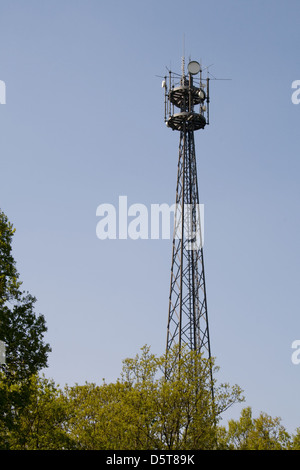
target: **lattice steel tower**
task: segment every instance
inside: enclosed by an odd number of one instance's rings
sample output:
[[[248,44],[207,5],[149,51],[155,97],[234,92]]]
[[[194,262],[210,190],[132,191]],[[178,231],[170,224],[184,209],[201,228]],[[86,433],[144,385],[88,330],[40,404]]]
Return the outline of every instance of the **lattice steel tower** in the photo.
[[[175,344],[179,344],[179,355],[183,344],[187,345],[190,349],[202,353],[207,358],[211,357],[207,308],[205,277],[198,187],[194,135],[194,131],[204,128],[209,122],[209,78],[202,80],[202,72],[201,65],[195,61],[189,62],[186,74],[184,59],[182,59],[182,75],[169,71],[169,76],[164,78],[162,85],[165,90],[165,122],[169,128],[180,132],[178,169],[177,180],[175,220],[173,240],[168,320],[167,329],[167,351]]]

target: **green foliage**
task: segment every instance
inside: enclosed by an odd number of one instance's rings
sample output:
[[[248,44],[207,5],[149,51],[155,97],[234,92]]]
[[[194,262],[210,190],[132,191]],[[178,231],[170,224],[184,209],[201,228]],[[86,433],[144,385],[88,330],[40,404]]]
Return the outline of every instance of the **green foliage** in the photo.
[[[4,376],[0,382],[0,397],[5,398],[1,403],[0,436],[0,449],[27,450],[46,450],[73,449],[72,443],[64,428],[64,425],[68,417],[68,407],[65,399],[61,391],[54,385],[53,381],[33,375],[26,383],[19,382],[10,385]]]
[[[15,230],[5,214],[0,210],[0,307],[8,300],[18,297],[19,293],[19,288],[21,284],[18,280],[19,276],[16,268],[16,264],[12,254],[12,240]]]
[[[296,429],[296,434],[292,436],[292,440],[291,447],[293,450],[300,450],[300,427]]]
[[[281,423],[281,419],[277,417],[273,418],[265,413],[261,412],[258,418],[253,418],[251,408],[247,407],[242,410],[240,419],[238,421],[230,420],[228,423],[228,429],[226,432],[224,428],[220,431],[220,442],[224,448],[239,450],[285,450],[296,447],[296,438],[294,438],[295,443],[291,442],[291,438]]]
[[[181,351],[181,357],[166,380],[164,372],[179,354],[175,349],[167,356],[155,357],[146,345],[139,356],[124,361],[121,377],[115,384],[105,384],[98,386],[90,384],[68,388],[66,392],[71,407],[76,411],[69,420],[69,434],[80,449],[120,449],[125,450],[148,449],[207,449],[216,448],[216,424],[221,413],[234,403],[242,400],[240,387],[218,387],[213,401],[210,374],[210,362],[192,351]]]
[[[43,339],[44,334],[47,330],[44,317],[41,315],[36,316],[34,310],[34,306],[36,299],[29,294],[25,296],[19,298],[21,299],[12,307],[3,306],[0,310],[0,337],[6,344],[6,365],[1,367],[10,381],[19,381],[31,376],[44,367],[46,367],[48,354],[51,350],[49,344],[44,344]]]
[[[5,214],[0,210],[0,340],[4,341],[6,345],[6,365],[1,367],[1,371],[5,373],[7,380],[15,382],[26,379],[40,370],[47,365],[47,360],[48,354],[51,350],[49,344],[44,344],[43,339],[44,334],[47,330],[46,326],[45,319],[42,315],[36,315],[34,311],[34,306],[36,299],[28,293],[22,292],[20,289],[21,284],[17,270],[15,261],[12,255],[12,239],[15,231],[12,225],[8,220]]]
[[[5,214],[0,209],[0,340],[5,342],[6,348],[6,364],[0,366],[0,449],[13,448],[22,448],[22,442],[27,441],[29,435],[26,431],[22,438],[22,431],[25,422],[26,410],[30,409],[31,416],[33,416],[31,399],[36,395],[37,383],[34,390],[34,378],[41,368],[46,367],[48,354],[51,349],[43,340],[44,334],[47,330],[45,320],[42,315],[35,315],[34,306],[36,299],[29,294],[20,290],[21,284],[12,253],[12,241],[15,230]],[[40,383],[39,381],[39,391],[41,391]]]
[[[210,376],[207,370],[209,362],[191,352],[184,352],[180,360],[180,368],[174,368],[172,374],[166,379],[164,373],[166,365],[170,358],[153,356],[148,347],[143,347],[140,355],[124,361],[121,377],[114,383],[91,384],[67,386],[62,390],[50,380],[33,375],[25,382],[9,383],[3,373],[0,378],[0,449],[38,450],[106,450],[192,450],[203,449],[258,450],[299,449],[299,428],[294,436],[290,436],[282,425],[279,418],[273,418],[264,413],[260,414],[258,418],[253,418],[251,408],[244,408],[238,421],[230,420],[227,428],[218,425],[222,414],[230,406],[243,400],[239,387],[219,386],[214,385],[215,394],[212,400]],[[192,364],[197,364],[197,374]]]

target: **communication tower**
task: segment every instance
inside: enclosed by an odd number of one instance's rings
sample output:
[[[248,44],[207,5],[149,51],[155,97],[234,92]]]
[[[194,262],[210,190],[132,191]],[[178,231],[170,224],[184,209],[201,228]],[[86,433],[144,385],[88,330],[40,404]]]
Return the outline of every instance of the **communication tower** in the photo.
[[[209,78],[204,80],[202,76],[202,66],[196,61],[190,61],[185,72],[185,62],[182,58],[182,73],[178,74],[169,71],[169,76],[165,76],[162,85],[164,89],[165,119],[166,125],[173,130],[180,132],[175,215],[172,255],[168,321],[167,326],[167,352],[175,343],[179,345],[178,352],[179,356],[183,345],[187,345],[189,349],[202,353],[205,358],[211,358],[204,263],[198,186],[194,135],[194,131],[202,129],[209,123]]]

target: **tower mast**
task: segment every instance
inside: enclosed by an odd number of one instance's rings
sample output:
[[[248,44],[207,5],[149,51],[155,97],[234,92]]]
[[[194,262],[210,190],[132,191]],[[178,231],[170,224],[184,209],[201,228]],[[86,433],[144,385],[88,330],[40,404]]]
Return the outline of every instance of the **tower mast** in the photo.
[[[204,128],[208,123],[209,109],[209,78],[203,84],[201,65],[195,61],[190,61],[188,65],[188,71],[185,75],[185,66],[183,58],[181,76],[170,71],[168,81],[166,76],[162,84],[165,89],[165,120],[167,127],[180,132],[176,196],[176,205],[172,252],[171,273],[166,347],[167,353],[176,343],[178,347],[178,356],[184,344],[191,350],[202,353],[205,358],[211,359],[204,264],[198,185],[194,136],[194,131]]]

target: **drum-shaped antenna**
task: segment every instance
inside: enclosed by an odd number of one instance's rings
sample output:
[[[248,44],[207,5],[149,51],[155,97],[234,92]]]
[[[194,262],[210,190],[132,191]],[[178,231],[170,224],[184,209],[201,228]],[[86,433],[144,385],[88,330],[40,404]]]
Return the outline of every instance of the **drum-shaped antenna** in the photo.
[[[193,75],[198,74],[200,71],[200,64],[196,61],[190,61],[188,65],[188,72]]]

